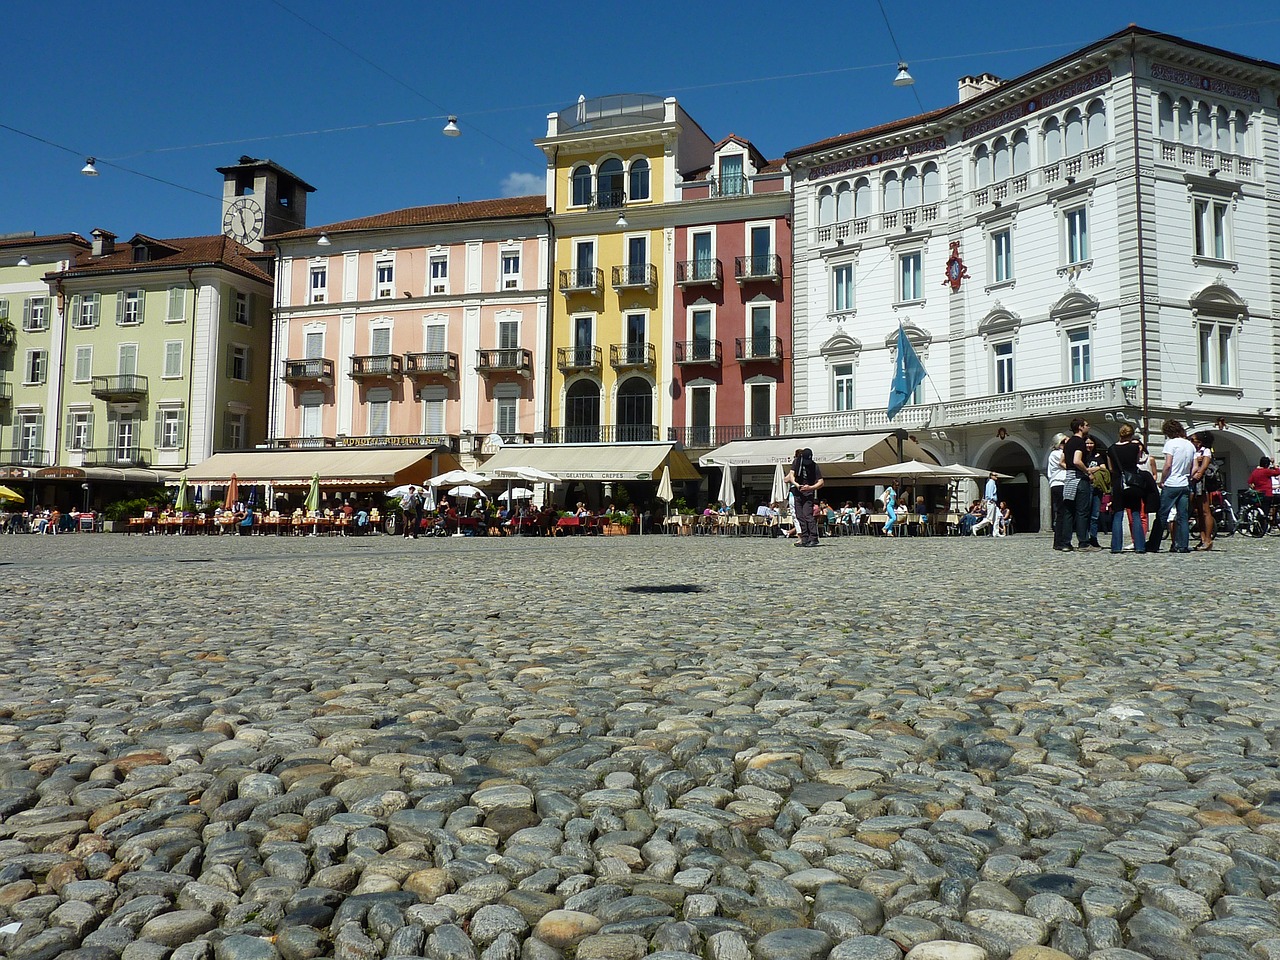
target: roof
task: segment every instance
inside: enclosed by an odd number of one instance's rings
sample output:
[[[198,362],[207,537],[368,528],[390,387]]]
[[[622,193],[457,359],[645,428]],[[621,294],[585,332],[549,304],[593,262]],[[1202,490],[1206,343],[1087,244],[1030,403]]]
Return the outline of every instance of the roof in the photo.
[[[223,235],[161,239],[157,240],[138,234],[134,239],[151,247],[152,259],[138,263],[133,262],[133,247],[128,243],[118,245],[113,253],[95,258],[88,252],[79,254],[67,270],[48,275],[56,279],[123,273],[142,273],[201,266],[221,267],[269,284],[273,277],[251,260],[256,252]]]
[[[85,238],[76,233],[64,233],[60,234],[36,236],[32,235],[17,237],[0,238],[0,249],[49,245],[72,244],[88,249],[91,245]]]
[[[483,474],[492,474],[500,468],[533,467],[566,480],[659,480],[664,465],[670,467],[672,481],[700,479],[700,475],[683,451],[667,441],[630,444],[558,444],[505,445],[480,467]]]
[[[267,450],[219,453],[184,472],[188,481],[195,483],[226,483],[234,474],[240,484],[270,483],[275,486],[306,486],[314,475],[319,475],[322,487],[375,487],[411,483],[420,484],[438,472],[434,467],[457,467],[454,457],[439,448],[421,448],[370,449],[361,447],[290,450]]]
[[[486,220],[544,216],[548,211],[545,195],[531,195],[508,198],[500,198],[405,208],[400,210],[272,235],[269,240],[282,240],[299,239],[328,234]]]
[[[295,182],[307,192],[315,192],[316,188],[282,166],[269,159],[258,159],[247,156],[241,156],[238,164],[216,168],[217,172],[224,174],[224,175],[241,170],[248,170],[255,171],[263,167],[271,168],[281,175],[289,178]]]
[[[940,119],[952,113],[971,110],[988,97],[1000,95],[1009,89],[1068,64],[1089,53],[1126,38],[1147,38],[1177,44],[1205,53],[1231,59],[1270,71],[1280,71],[1280,64],[1253,58],[1201,44],[1178,37],[1130,24],[1123,29],[1093,42],[1050,63],[1040,65],[968,101],[953,103],[938,109],[852,132],[834,136],[787,151],[786,158],[814,153],[860,140]]]

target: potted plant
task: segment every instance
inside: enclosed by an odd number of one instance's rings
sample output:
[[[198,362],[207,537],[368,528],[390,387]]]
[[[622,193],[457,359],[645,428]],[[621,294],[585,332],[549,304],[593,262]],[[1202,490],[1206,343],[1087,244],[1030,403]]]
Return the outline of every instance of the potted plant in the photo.
[[[129,518],[135,516],[142,516],[145,511],[151,507],[154,498],[141,497],[113,502],[106,506],[103,511],[104,520],[103,527],[103,532],[127,532],[129,524]]]
[[[612,515],[609,522],[604,526],[603,531],[605,535],[625,535],[630,533],[635,519],[631,514],[619,512]]]

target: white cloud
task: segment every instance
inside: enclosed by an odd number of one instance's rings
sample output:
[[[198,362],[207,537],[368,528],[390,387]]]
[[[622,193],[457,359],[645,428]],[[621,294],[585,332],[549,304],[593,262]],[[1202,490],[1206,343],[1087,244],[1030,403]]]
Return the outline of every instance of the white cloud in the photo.
[[[505,177],[501,184],[502,196],[507,197],[512,197],[536,194],[541,194],[545,192],[545,179],[544,175],[538,175],[522,172],[512,172]]]

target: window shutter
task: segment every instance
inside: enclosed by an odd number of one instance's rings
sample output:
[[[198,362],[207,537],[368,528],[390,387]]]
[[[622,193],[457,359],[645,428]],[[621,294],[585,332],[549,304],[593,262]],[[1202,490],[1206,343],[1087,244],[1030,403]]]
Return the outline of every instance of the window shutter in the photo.
[[[247,381],[252,379],[252,354],[253,352],[251,347],[246,346],[244,349],[244,379]]]
[[[80,317],[80,307],[82,299],[80,295],[73,295],[70,300],[70,311],[71,325],[74,327],[79,325]],[[27,314],[24,318],[24,323],[29,322],[29,309]],[[28,307],[30,306],[30,302],[28,302]]]
[[[116,323],[121,325],[124,321],[125,291],[121,290],[117,295]]]
[[[83,443],[85,448],[91,448],[93,445],[94,419],[94,415],[91,411],[87,417]]]
[[[145,321],[146,294],[145,290],[140,289],[136,291],[137,301],[137,323],[141,324]]]
[[[64,449],[71,450],[75,449],[74,444],[73,430],[75,418],[73,413],[67,413],[65,420],[64,436],[65,438]]]
[[[232,435],[231,414],[226,414],[223,421],[222,442],[223,449],[231,449],[232,441]]]
[[[174,287],[169,289],[167,316],[169,320],[179,320],[183,318],[184,307],[183,288],[179,287]]]
[[[96,327],[101,323],[101,294],[97,293],[89,294],[92,305],[92,311],[93,313],[91,326]]]
[[[154,442],[153,446],[157,449],[164,449],[164,411],[157,411],[154,423]]]
[[[256,297],[253,293],[249,293],[245,295],[245,313],[244,320],[246,326],[253,326],[254,309]]]
[[[107,440],[106,444],[107,448],[114,449],[117,441],[118,421],[114,419],[108,419],[107,426]]]
[[[234,346],[228,343],[226,350],[226,365],[225,376],[230,379],[234,376]]]
[[[182,449],[185,445],[185,432],[186,434],[185,423],[186,413],[185,408],[177,411],[176,424],[175,449]]]
[[[24,300],[23,327],[25,331],[30,328],[33,309],[33,298],[28,298]],[[7,301],[0,301],[4,306],[0,309],[0,313],[4,314],[0,318],[1,319],[7,319]]]
[[[391,328],[383,327],[372,329],[371,342],[371,353],[374,355],[385,355],[390,353],[391,335]]]
[[[7,299],[0,299],[0,321],[7,320],[9,315],[9,304]],[[29,315],[29,309],[30,299],[25,301],[26,306],[24,308]]]

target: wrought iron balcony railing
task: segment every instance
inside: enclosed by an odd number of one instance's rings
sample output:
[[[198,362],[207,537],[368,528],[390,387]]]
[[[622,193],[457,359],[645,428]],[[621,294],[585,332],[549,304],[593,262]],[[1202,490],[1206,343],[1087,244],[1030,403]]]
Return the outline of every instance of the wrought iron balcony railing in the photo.
[[[152,458],[150,449],[133,446],[116,446],[103,448],[88,448],[83,451],[83,465],[88,467],[99,466],[126,467],[146,467]]]
[[[655,346],[650,343],[623,343],[610,345],[610,364],[614,369],[635,368],[653,368],[656,363],[656,353]]]
[[[578,292],[586,292],[599,293],[603,285],[603,271],[599,268],[589,268],[587,269],[562,269],[559,273],[559,290],[566,294]]]
[[[704,258],[687,261],[681,261],[676,264],[676,283],[681,286],[690,286],[704,284],[709,284],[718,287],[722,284],[722,263],[717,259]]]
[[[710,178],[710,196],[718,198],[744,196],[750,194],[748,177],[741,175],[715,178]]]
[[[633,443],[654,441],[658,439],[658,427],[650,424],[626,424],[614,425],[582,424],[550,429],[544,432],[549,443]]]
[[[615,209],[624,206],[626,197],[624,190],[604,190],[594,194],[590,207],[594,209]]]
[[[657,283],[657,271],[653,264],[643,263],[614,266],[612,270],[612,285],[615,289],[634,288],[640,287],[650,289],[654,288]]]
[[[762,424],[668,427],[668,440],[681,442],[686,448],[697,449],[708,449],[720,446],[731,441],[774,437],[779,435],[778,426],[771,424]]]
[[[722,348],[719,340],[696,340],[674,342],[674,363],[683,365],[706,364],[720,365],[722,361]]]
[[[741,362],[759,361],[780,362],[782,358],[782,342],[780,337],[760,336],[736,338],[736,359]]]
[[[42,448],[30,447],[21,447],[17,448],[0,449],[0,464],[9,465],[17,465],[27,467],[44,467],[50,465],[51,461],[46,451]]]
[[[602,351],[600,347],[592,346],[579,346],[575,347],[562,347],[557,349],[557,366],[560,371],[564,372],[580,370],[599,370],[602,365]]]
[[[532,374],[532,351],[524,348],[498,348],[477,350],[477,371],[482,374],[501,373],[518,373],[527,376]]]
[[[780,257],[774,253],[766,255],[758,255],[740,256],[735,258],[735,275],[738,282],[742,283],[752,281],[777,281],[781,279],[781,264]]]
[[[144,399],[148,392],[148,377],[136,375],[118,375],[112,376],[93,377],[91,381],[91,392],[94,397],[111,402],[130,402]]]

